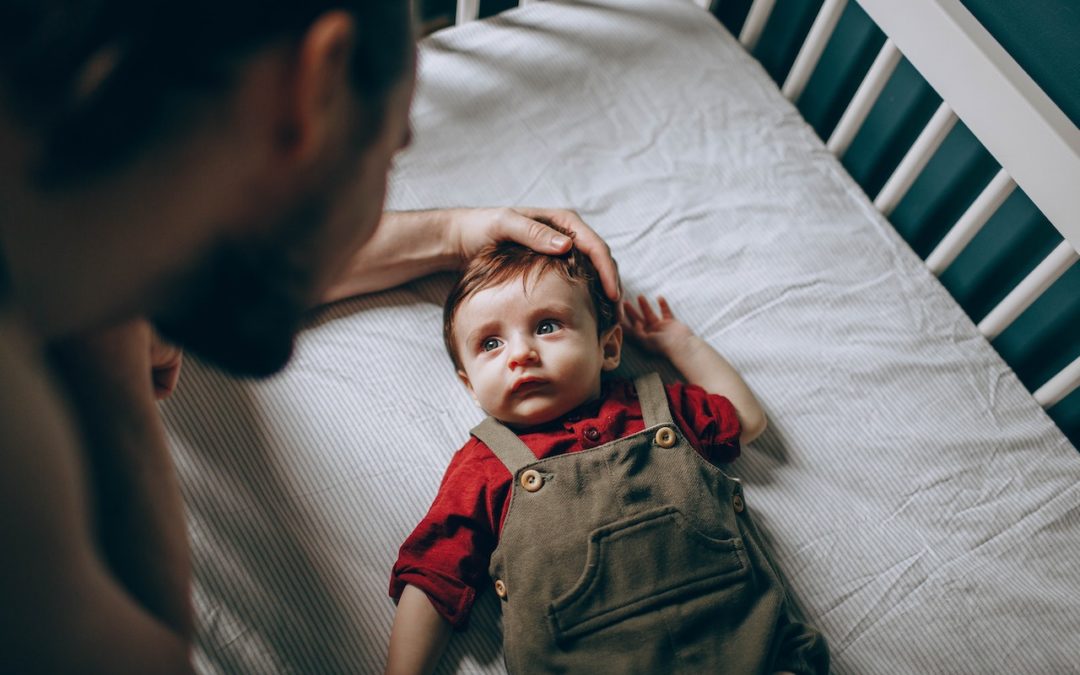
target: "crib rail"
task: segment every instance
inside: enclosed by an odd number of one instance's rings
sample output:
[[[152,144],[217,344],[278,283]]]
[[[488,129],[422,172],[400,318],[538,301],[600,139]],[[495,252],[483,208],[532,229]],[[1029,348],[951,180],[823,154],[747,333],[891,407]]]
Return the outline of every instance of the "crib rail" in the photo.
[[[1019,185],[1064,238],[1059,245],[977,324],[980,332],[989,339],[997,337],[1080,258],[1080,131],[958,0],[858,0],[861,7],[887,36],[885,42],[827,141],[827,148],[838,157],[844,156],[903,55],[944,100],[873,201],[885,217],[893,212],[958,120],[962,120],[1001,166],[999,171],[925,260],[931,272],[941,275]],[[782,86],[781,93],[794,102],[800,98],[848,0],[825,0]],[[1034,393],[1037,401],[1048,409],[1080,386],[1080,357],[1051,378]],[[753,50],[775,6],[775,0],[754,0],[738,39],[749,50]]]
[[[998,336],[1080,257],[1080,131],[958,0],[856,0],[887,38],[825,145],[839,158],[846,153],[902,57],[907,59],[944,100],[872,202],[887,217],[893,212],[955,125],[961,120],[1001,166],[999,170],[925,261],[937,276],[944,272],[1016,188],[1020,187],[1062,236],[1062,242],[977,325],[988,340]],[[849,0],[825,0],[780,89],[789,100],[796,102],[808,83]],[[1048,408],[1080,386],[1080,357],[1037,389],[1035,398]],[[754,50],[776,5],[776,0],[754,0],[737,39],[749,50]],[[479,14],[479,0],[457,0],[457,24],[475,20]],[[711,10],[711,0],[692,0],[695,4]],[[538,0],[519,0],[519,7]]]
[[[475,20],[479,17],[480,4],[480,0],[457,0],[456,7],[456,25],[460,25]],[[711,9],[715,0],[691,0],[697,5],[705,9]],[[518,0],[517,6],[520,7],[526,6],[539,0]]]
[[[754,0],[739,35],[739,40],[748,51],[752,51],[756,47],[769,17],[775,5],[775,0]]]
[[[1075,249],[1080,249],[1080,191],[1073,189],[1080,172],[1080,131],[963,6],[959,0],[858,0],[861,6],[886,35],[888,39],[827,144],[839,156],[845,152],[903,54],[947,103],[938,111],[894,175],[896,182],[878,206],[893,206],[893,191],[902,196],[909,172],[916,177],[924,164],[920,156],[932,152],[958,116]],[[848,0],[825,0],[781,90],[792,101],[798,100]],[[775,5],[775,0],[754,0],[739,40],[749,47],[755,44]]]
[[[827,150],[838,156],[842,156],[847,150],[900,61],[901,55],[892,39],[887,39],[881,49],[827,142]]]
[[[839,157],[844,154],[903,54],[944,100],[873,202],[886,217],[892,213],[959,118],[966,125],[1002,167],[926,260],[931,271],[940,275],[972,239],[1018,185],[1062,235],[1063,241],[977,325],[989,340],[997,336],[1080,258],[1080,190],[1075,189],[1080,176],[1080,131],[957,0],[858,0],[860,5],[888,38],[842,117],[826,146]],[[1048,408],[1080,385],[1080,365],[1074,361],[1038,390],[1040,403]],[[823,38],[814,30],[831,31],[846,0],[825,1],[795,64],[806,53],[819,56],[825,45],[806,46]],[[789,85],[796,73],[793,66],[783,90],[794,101],[811,74],[799,72],[795,84]]]
[[[796,101],[803,91],[826,46],[838,22],[847,0],[825,0],[784,82],[781,91],[789,100]]]

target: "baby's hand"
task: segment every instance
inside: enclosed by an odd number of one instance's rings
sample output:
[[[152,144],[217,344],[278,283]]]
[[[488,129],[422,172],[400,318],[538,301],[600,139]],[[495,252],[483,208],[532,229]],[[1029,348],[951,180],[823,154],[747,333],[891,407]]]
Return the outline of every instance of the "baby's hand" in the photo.
[[[684,347],[695,334],[684,324],[675,318],[665,298],[661,296],[656,297],[661,315],[657,316],[644,296],[638,295],[639,312],[630,302],[623,302],[624,310],[622,322],[625,331],[635,339],[642,347],[654,353],[669,357],[674,352]]]

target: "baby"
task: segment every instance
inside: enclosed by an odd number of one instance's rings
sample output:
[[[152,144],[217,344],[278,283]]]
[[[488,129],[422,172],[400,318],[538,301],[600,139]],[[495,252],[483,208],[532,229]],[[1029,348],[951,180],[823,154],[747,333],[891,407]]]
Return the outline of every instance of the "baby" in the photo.
[[[695,673],[828,672],[828,656],[823,637],[800,620],[749,513],[742,485],[716,466],[731,462],[767,426],[764,412],[747,385],[725,359],[675,317],[664,298],[658,298],[659,315],[642,296],[637,308],[627,303],[621,325],[589,259],[573,250],[564,257],[545,256],[514,244],[498,244],[473,259],[446,300],[444,330],[445,343],[466,390],[489,416],[454,456],[428,514],[404,543],[392,573],[390,595],[399,600],[389,650],[387,673],[431,673],[453,628],[464,628],[477,592],[491,586],[502,605],[505,658],[508,672]],[[671,360],[690,384],[664,385],[654,373],[630,382],[600,377],[619,366],[624,330],[646,348]]]

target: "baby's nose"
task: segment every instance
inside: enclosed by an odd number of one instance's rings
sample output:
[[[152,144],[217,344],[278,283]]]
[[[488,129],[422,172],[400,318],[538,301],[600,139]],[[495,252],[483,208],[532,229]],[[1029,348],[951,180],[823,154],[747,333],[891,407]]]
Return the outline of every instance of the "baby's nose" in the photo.
[[[538,359],[538,355],[532,344],[526,341],[514,341],[509,357],[509,369],[515,369],[524,365],[535,363]]]

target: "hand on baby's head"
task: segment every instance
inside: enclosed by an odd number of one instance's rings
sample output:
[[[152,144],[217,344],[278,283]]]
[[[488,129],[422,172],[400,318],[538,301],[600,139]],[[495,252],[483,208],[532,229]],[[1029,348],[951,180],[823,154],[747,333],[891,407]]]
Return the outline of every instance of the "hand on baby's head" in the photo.
[[[546,256],[516,245],[500,244],[485,251],[471,262],[447,299],[443,336],[462,381],[478,404],[489,414],[511,425],[529,426],[550,421],[600,395],[600,373],[618,366],[622,330],[615,321],[615,306],[607,297],[588,258],[573,252],[564,256]]]

